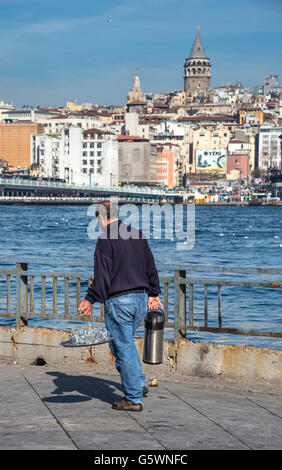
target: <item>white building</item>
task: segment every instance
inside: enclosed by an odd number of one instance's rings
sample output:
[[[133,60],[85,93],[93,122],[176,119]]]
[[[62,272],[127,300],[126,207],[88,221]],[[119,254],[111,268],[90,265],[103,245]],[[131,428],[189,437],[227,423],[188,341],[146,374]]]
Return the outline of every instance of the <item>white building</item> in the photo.
[[[168,121],[164,121],[159,124],[155,126],[155,139],[159,141],[165,140],[182,141],[183,141],[186,134],[187,125],[184,124],[186,123],[179,122],[175,120],[166,120]]]
[[[43,135],[31,135],[31,165],[35,163],[39,165],[39,176],[47,178],[59,178],[60,173],[59,168],[59,163],[61,155],[63,155],[62,148],[62,141],[58,137]]]
[[[281,152],[281,148],[282,128],[274,127],[265,127],[260,127],[259,136],[259,154],[258,163],[259,169],[263,170],[267,170],[267,168],[274,168],[281,169],[281,159],[282,157]]]
[[[130,113],[125,113],[125,119],[124,130],[126,135],[134,136],[138,136],[146,139],[150,139],[152,134],[151,132],[151,128],[150,124],[143,122],[145,121],[141,122],[139,120],[139,113],[129,112]]]
[[[228,149],[228,154],[241,153],[245,154],[249,154],[250,152],[250,143],[236,138],[229,140]]]
[[[271,72],[264,80],[264,95],[267,96],[271,94],[272,93],[278,93],[281,91],[278,80],[278,75],[273,75]]]
[[[2,121],[2,117],[3,113],[6,113],[14,110],[15,109],[12,103],[13,102],[7,103],[5,103],[2,99],[0,102],[0,121]]]
[[[1,120],[4,122],[9,122],[26,121],[42,123],[44,120],[50,118],[50,114],[49,111],[42,110],[35,108],[30,108],[16,109],[12,107],[12,108],[2,111],[1,116]]]
[[[87,130],[81,131],[80,137],[82,181],[86,183],[88,179],[92,184],[98,184],[99,186],[108,187],[117,185],[118,181],[118,143],[116,137],[113,133],[98,129],[93,128]]]
[[[94,116],[79,115],[75,115],[69,114],[71,115],[64,115],[54,116],[46,118],[41,118],[40,123],[44,124],[45,132],[47,134],[53,134],[60,133],[63,129],[67,129],[73,126],[78,126],[83,129],[100,128],[106,127],[102,120]]]
[[[118,181],[118,144],[114,134],[98,129],[93,128],[85,131],[78,126],[71,126],[55,136],[47,135],[41,135],[31,136],[32,140],[31,151],[31,164],[36,162],[39,166],[39,176],[44,177],[54,177],[59,178],[71,184],[92,186],[97,185],[105,187],[115,186]]]

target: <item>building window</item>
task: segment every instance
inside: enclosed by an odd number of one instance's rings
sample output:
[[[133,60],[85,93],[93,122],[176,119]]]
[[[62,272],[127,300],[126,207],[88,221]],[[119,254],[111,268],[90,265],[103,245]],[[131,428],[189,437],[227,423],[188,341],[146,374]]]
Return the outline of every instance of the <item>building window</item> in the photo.
[[[82,146],[83,148],[87,148],[87,143],[83,143]]]
[[[83,165],[87,165],[87,160],[84,160],[82,161]]]
[[[97,143],[97,148],[102,148],[102,143]]]
[[[94,151],[90,151],[90,157],[93,157],[94,155]]]
[[[101,157],[102,156],[102,152],[100,151],[98,151],[97,154],[98,157]]]
[[[82,156],[85,156],[83,157],[87,156],[87,152],[84,151],[82,154]]]
[[[90,144],[90,148],[94,148],[94,144],[95,146],[94,142],[91,142]]]

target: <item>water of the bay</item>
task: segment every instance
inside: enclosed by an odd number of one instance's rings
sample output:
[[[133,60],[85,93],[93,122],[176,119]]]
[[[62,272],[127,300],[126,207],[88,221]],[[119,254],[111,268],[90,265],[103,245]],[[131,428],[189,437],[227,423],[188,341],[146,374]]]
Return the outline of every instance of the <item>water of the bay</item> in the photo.
[[[149,244],[153,252],[160,276],[172,275],[179,265],[189,268],[189,264],[205,265],[280,268],[282,256],[282,207],[230,206],[195,206],[195,243],[192,249],[179,250],[176,245],[177,241],[173,236],[166,238],[163,230],[160,238],[149,238]],[[0,205],[1,227],[0,258],[0,269],[14,268],[16,262],[28,261],[30,269],[73,273],[93,274],[93,256],[97,239],[89,238],[89,224],[93,219],[88,206]],[[282,331],[281,289],[276,289],[249,287],[231,287],[223,286],[222,291],[222,326],[247,330],[254,329],[261,331]],[[194,341],[202,340],[211,342],[258,346],[282,349],[282,339],[251,336],[192,332],[187,332],[187,338]],[[58,318],[54,320],[36,318],[29,321],[30,326],[48,326],[52,328],[65,328],[64,313],[64,286],[58,282]],[[220,274],[220,273],[203,272],[190,274],[194,277],[249,280],[270,281],[281,280],[281,276],[267,275]],[[196,325],[204,326],[204,286],[194,286],[194,320]],[[3,317],[6,310],[6,276],[0,275],[0,325],[15,325],[15,319]],[[209,326],[217,326],[217,286],[210,286],[208,292]],[[69,280],[70,316],[75,314],[76,306],[75,302],[76,290],[75,280]],[[52,311],[52,278],[46,278],[46,309]],[[41,278],[34,288],[35,313],[41,311]],[[10,311],[16,311],[15,284],[11,281],[11,298]],[[169,292],[169,318],[173,319],[173,286]],[[81,282],[82,298],[86,292],[88,283]],[[68,322],[67,327],[78,326],[78,322]],[[95,305],[93,313],[98,312],[100,305]],[[86,260],[92,262],[88,267],[83,264]],[[168,330],[165,336],[169,338],[172,332]],[[141,335],[143,331],[141,327],[136,334]],[[161,225],[160,217],[154,223]],[[139,228],[143,229],[141,217]],[[151,234],[154,228],[151,220]]]

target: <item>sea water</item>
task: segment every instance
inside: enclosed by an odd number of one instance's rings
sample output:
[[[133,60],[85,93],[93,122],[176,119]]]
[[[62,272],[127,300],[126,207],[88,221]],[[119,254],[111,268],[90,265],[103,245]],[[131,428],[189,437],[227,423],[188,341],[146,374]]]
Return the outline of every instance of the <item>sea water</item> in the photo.
[[[282,207],[260,206],[195,206],[195,245],[189,249],[177,249],[177,240],[175,236],[165,238],[164,230],[159,238],[153,238],[154,228],[151,223],[151,236],[148,240],[154,256],[159,275],[173,275],[178,266],[184,266],[191,277],[240,280],[269,281],[281,280],[281,276],[267,275],[253,275],[213,273],[208,271],[189,273],[189,265],[259,267],[264,268],[281,267],[282,253]],[[89,214],[87,206],[0,205],[1,234],[0,249],[1,268],[15,268],[15,262],[27,261],[36,258],[36,264],[29,263],[29,269],[72,273],[76,272],[93,275],[93,257],[97,239],[89,238],[89,224],[94,217]],[[262,331],[282,331],[281,289],[223,286],[221,292],[222,326],[247,330],[254,329]],[[245,345],[263,346],[282,349],[282,339],[187,331],[187,338],[194,341],[198,340]],[[30,326],[38,325],[65,329],[66,325],[64,318],[64,286],[58,277],[58,316],[54,319],[44,319],[36,318],[28,320]],[[204,326],[204,287],[197,284],[194,288],[194,324]],[[209,326],[218,326],[217,311],[217,286],[208,286],[208,298]],[[6,310],[6,299],[5,294],[6,276],[0,274],[0,324],[5,325],[15,325],[15,319],[2,317]],[[76,313],[76,287],[75,280],[69,279],[70,317],[67,325],[68,329],[82,326],[72,319]],[[52,313],[52,279],[46,278],[46,311]],[[41,278],[34,288],[35,312],[40,313],[41,305]],[[169,318],[173,319],[173,286],[169,287]],[[15,283],[11,282],[11,311],[15,311]],[[88,281],[81,281],[81,299],[87,293]],[[167,329],[165,338],[173,337],[173,331]],[[142,326],[135,333],[142,336],[144,330]],[[100,310],[98,303],[94,308],[94,314]],[[160,216],[154,223],[161,224]],[[85,260],[91,263],[88,267],[84,265]]]

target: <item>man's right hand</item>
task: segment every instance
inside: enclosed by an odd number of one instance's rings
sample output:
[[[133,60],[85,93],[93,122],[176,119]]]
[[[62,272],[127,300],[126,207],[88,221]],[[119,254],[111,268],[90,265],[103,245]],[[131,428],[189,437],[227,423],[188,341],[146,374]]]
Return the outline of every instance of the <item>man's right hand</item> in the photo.
[[[81,301],[78,307],[78,310],[82,311],[83,315],[87,316],[91,316],[92,314],[92,304],[87,300],[85,299]]]
[[[160,297],[148,297],[148,306],[149,310],[157,310],[159,306],[163,309],[163,306],[159,298]]]

